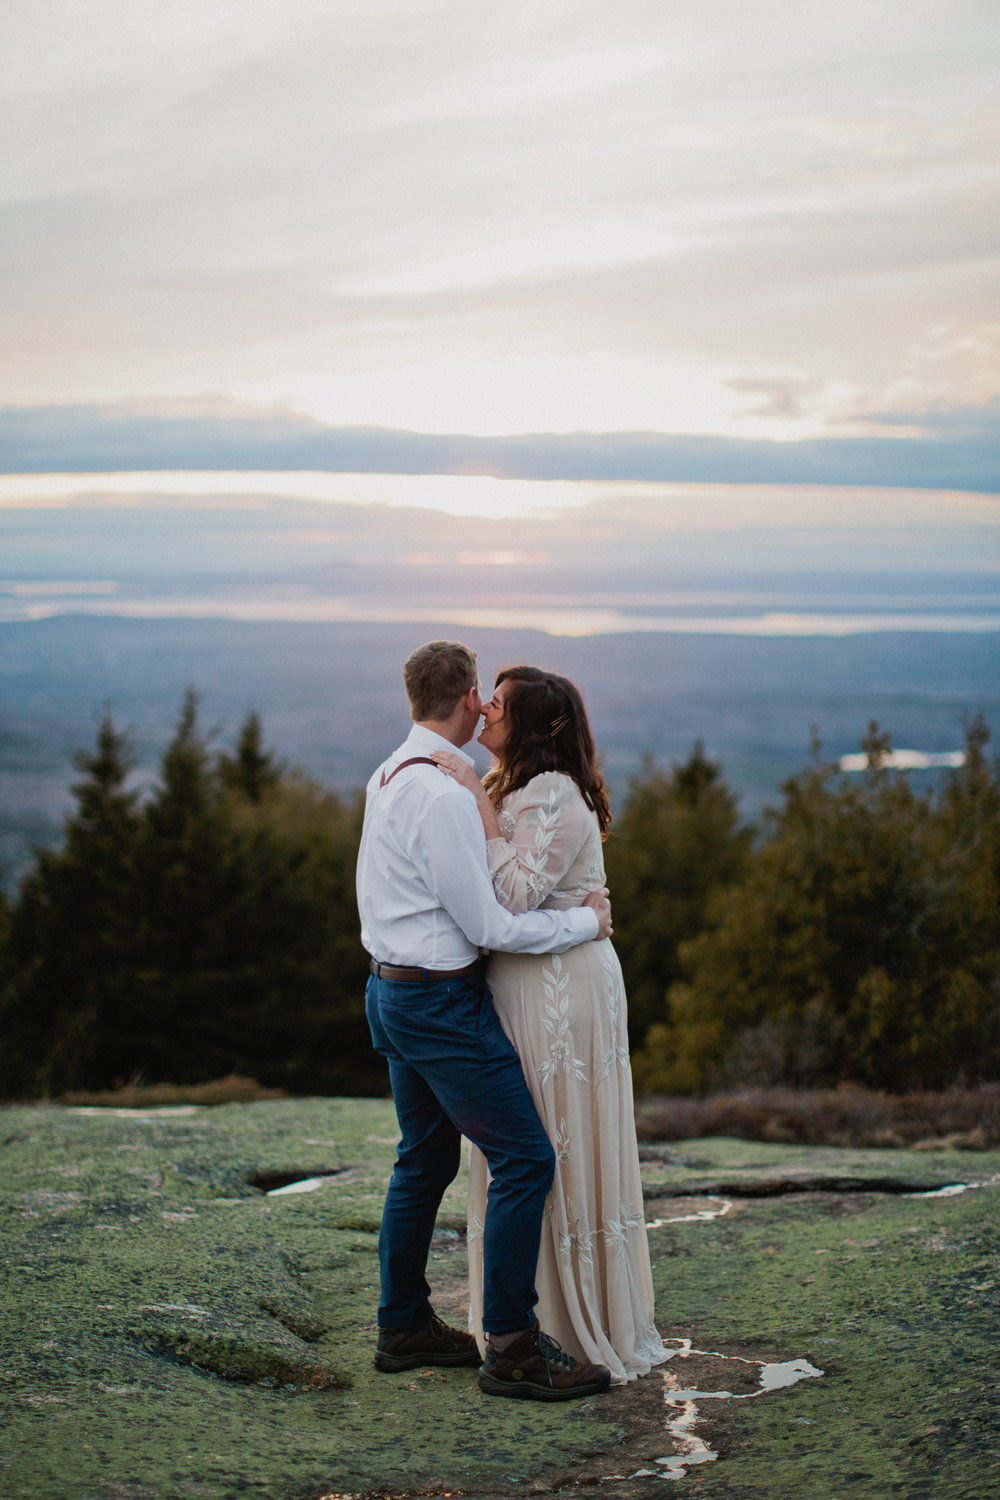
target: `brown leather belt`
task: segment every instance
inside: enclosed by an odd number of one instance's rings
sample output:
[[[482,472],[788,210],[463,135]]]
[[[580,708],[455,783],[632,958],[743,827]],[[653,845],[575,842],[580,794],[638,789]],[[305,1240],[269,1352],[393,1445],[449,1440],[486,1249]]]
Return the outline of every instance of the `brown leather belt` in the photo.
[[[409,982],[418,983],[432,981],[443,981],[471,976],[482,972],[484,961],[481,957],[461,969],[444,971],[412,967],[404,967],[378,962],[374,958],[370,958],[370,971],[374,976],[396,982]]]

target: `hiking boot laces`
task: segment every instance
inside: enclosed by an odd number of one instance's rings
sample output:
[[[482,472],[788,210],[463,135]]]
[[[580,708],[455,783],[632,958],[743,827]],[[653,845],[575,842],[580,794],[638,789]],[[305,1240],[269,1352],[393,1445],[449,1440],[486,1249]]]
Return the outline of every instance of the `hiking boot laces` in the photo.
[[[448,1343],[453,1347],[457,1347],[453,1330],[448,1327],[438,1315],[432,1315],[429,1326],[435,1339],[443,1343]]]
[[[545,1362],[547,1376],[551,1377],[551,1364],[562,1370],[570,1370],[576,1366],[576,1360],[564,1351],[559,1343],[539,1329],[537,1336],[537,1347]]]

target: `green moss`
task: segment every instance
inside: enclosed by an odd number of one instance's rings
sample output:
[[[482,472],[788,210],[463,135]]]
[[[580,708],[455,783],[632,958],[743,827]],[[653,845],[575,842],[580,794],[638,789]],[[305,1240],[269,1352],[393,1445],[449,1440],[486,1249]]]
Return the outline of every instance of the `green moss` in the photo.
[[[690,1477],[690,1492],[701,1495],[850,1495],[853,1500],[880,1500],[889,1495],[978,1500],[1000,1488],[1000,1417],[996,1402],[996,1301],[1000,1283],[1000,1203],[995,1189],[945,1199],[880,1196],[745,1202],[712,1239],[683,1224],[653,1235],[659,1307],[703,1348],[749,1346],[781,1358],[792,1352],[825,1370],[825,1377],[723,1414],[718,1437],[727,1461]]]
[[[378,1274],[375,1238],[397,1133],[390,1103],[359,1100],[283,1100],[141,1116],[39,1107],[0,1112],[0,1210],[8,1318],[0,1331],[0,1497],[4,1500],[171,1500],[259,1495],[271,1500],[303,1500],[333,1491],[465,1490],[500,1496],[557,1474],[574,1479],[588,1454],[608,1455],[585,1467],[592,1475],[632,1472],[666,1451],[656,1379],[594,1401],[550,1408],[483,1397],[471,1371],[418,1371],[386,1378],[372,1369]],[[668,1336],[692,1336],[697,1346],[774,1359],[805,1357],[828,1372],[823,1378],[745,1403],[716,1403],[711,1432],[722,1458],[682,1480],[686,1493],[739,1497],[932,1495],[935,1500],[978,1500],[996,1486],[997,1431],[991,1339],[997,1280],[997,1189],[986,1188],[955,1198],[915,1199],[856,1193],[736,1200],[732,1213],[709,1222],[668,1224],[651,1234],[659,1322]],[[643,1168],[649,1192],[680,1192],[835,1174],[859,1183],[896,1174],[942,1183],[1000,1173],[1000,1154],[837,1152],[713,1140],[678,1144]],[[248,1185],[254,1172],[339,1172],[315,1193],[265,1198]],[[432,1282],[459,1290],[466,1264],[460,1239],[444,1236],[433,1253]],[[448,1193],[440,1224],[456,1230],[464,1224],[464,1182]],[[659,1479],[608,1492],[662,1494]],[[652,1415],[639,1437],[633,1418],[641,1407]]]
[[[379,1100],[271,1103],[141,1117],[43,1108],[4,1111],[0,1209],[11,1318],[0,1338],[0,1393],[4,1414],[0,1453],[0,1494],[13,1500],[91,1500],[111,1481],[163,1500],[176,1496],[302,1495],[381,1485],[389,1452],[396,1473],[444,1482],[457,1471],[488,1487],[605,1443],[608,1429],[582,1411],[520,1410],[520,1403],[487,1402],[469,1370],[378,1376],[372,1366],[378,1283],[376,1234],[396,1137],[392,1106]],[[314,1194],[265,1198],[247,1186],[250,1174],[295,1167],[344,1172]],[[464,1187],[452,1188],[440,1223],[464,1224]],[[451,1276],[455,1252],[443,1248],[435,1257]]]

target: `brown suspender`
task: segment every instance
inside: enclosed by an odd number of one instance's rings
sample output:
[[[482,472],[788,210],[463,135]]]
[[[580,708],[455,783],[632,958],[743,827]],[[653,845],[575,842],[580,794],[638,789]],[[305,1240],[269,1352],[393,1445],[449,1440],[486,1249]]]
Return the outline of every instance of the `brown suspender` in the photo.
[[[380,790],[391,781],[396,774],[406,767],[414,764],[421,763],[436,765],[434,761],[428,757],[413,757],[402,762],[394,768],[392,772],[387,776],[383,770],[380,782]]]

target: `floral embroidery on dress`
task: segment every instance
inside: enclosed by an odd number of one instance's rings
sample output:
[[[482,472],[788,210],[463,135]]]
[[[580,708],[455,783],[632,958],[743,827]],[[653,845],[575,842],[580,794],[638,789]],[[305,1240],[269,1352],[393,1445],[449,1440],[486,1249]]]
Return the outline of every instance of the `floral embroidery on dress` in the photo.
[[[602,1067],[599,1082],[602,1083],[606,1082],[616,1064],[621,1070],[630,1067],[630,1059],[628,1047],[621,1043],[612,1043],[604,1052],[602,1058]]]
[[[614,1068],[630,1069],[630,1060],[626,1033],[620,1029],[621,1001],[623,997],[616,968],[608,953],[604,958],[603,965],[606,983],[605,1000],[609,1024],[610,1035],[609,1044],[602,1054],[599,1082],[605,1083]]]
[[[565,1117],[561,1117],[556,1133],[555,1146],[557,1161],[563,1165],[569,1164],[571,1157],[572,1138],[568,1133]]]
[[[528,902],[529,910],[535,908],[548,892],[549,886],[546,870],[549,853],[561,815],[561,808],[558,804],[557,789],[554,785],[550,790],[547,805],[537,809],[533,850],[525,851],[522,857],[528,886],[530,893]]]
[[[549,1055],[537,1069],[544,1086],[557,1074],[568,1076],[572,1073],[581,1082],[587,1082],[586,1063],[573,1055],[572,1037],[568,1017],[570,1000],[568,972],[564,972],[561,957],[552,955],[552,969],[542,969],[543,988],[546,998],[544,1028],[550,1039],[548,1045]]]
[[[629,1244],[629,1236],[639,1229],[645,1227],[644,1214],[631,1203],[623,1205],[620,1221],[605,1220],[602,1232],[606,1243],[620,1256],[626,1255]]]
[[[469,1215],[467,1222],[467,1240],[470,1241],[483,1238],[485,1226],[483,1220],[479,1217],[475,1215]]]
[[[620,1005],[616,989],[608,996],[608,1010],[611,1032],[609,1044],[602,1054],[599,1082],[605,1083],[616,1066],[624,1071],[630,1069],[630,1056],[627,1042],[618,1031]]]
[[[567,778],[561,774],[545,773],[550,784],[537,803],[532,803],[518,811],[519,793],[515,792],[498,812],[500,831],[507,844],[513,847],[494,870],[494,877],[499,897],[506,906],[511,898],[518,901],[515,910],[535,910],[548,896],[557,895],[579,904],[588,892],[604,882],[602,877],[589,885],[577,878],[564,888],[555,883],[560,872],[559,847],[560,824],[567,805]],[[520,897],[514,896],[520,884]]]
[[[597,1231],[590,1230],[575,1216],[567,1216],[567,1230],[560,1233],[559,1255],[567,1264],[573,1256],[580,1262],[592,1264],[591,1245]]]

